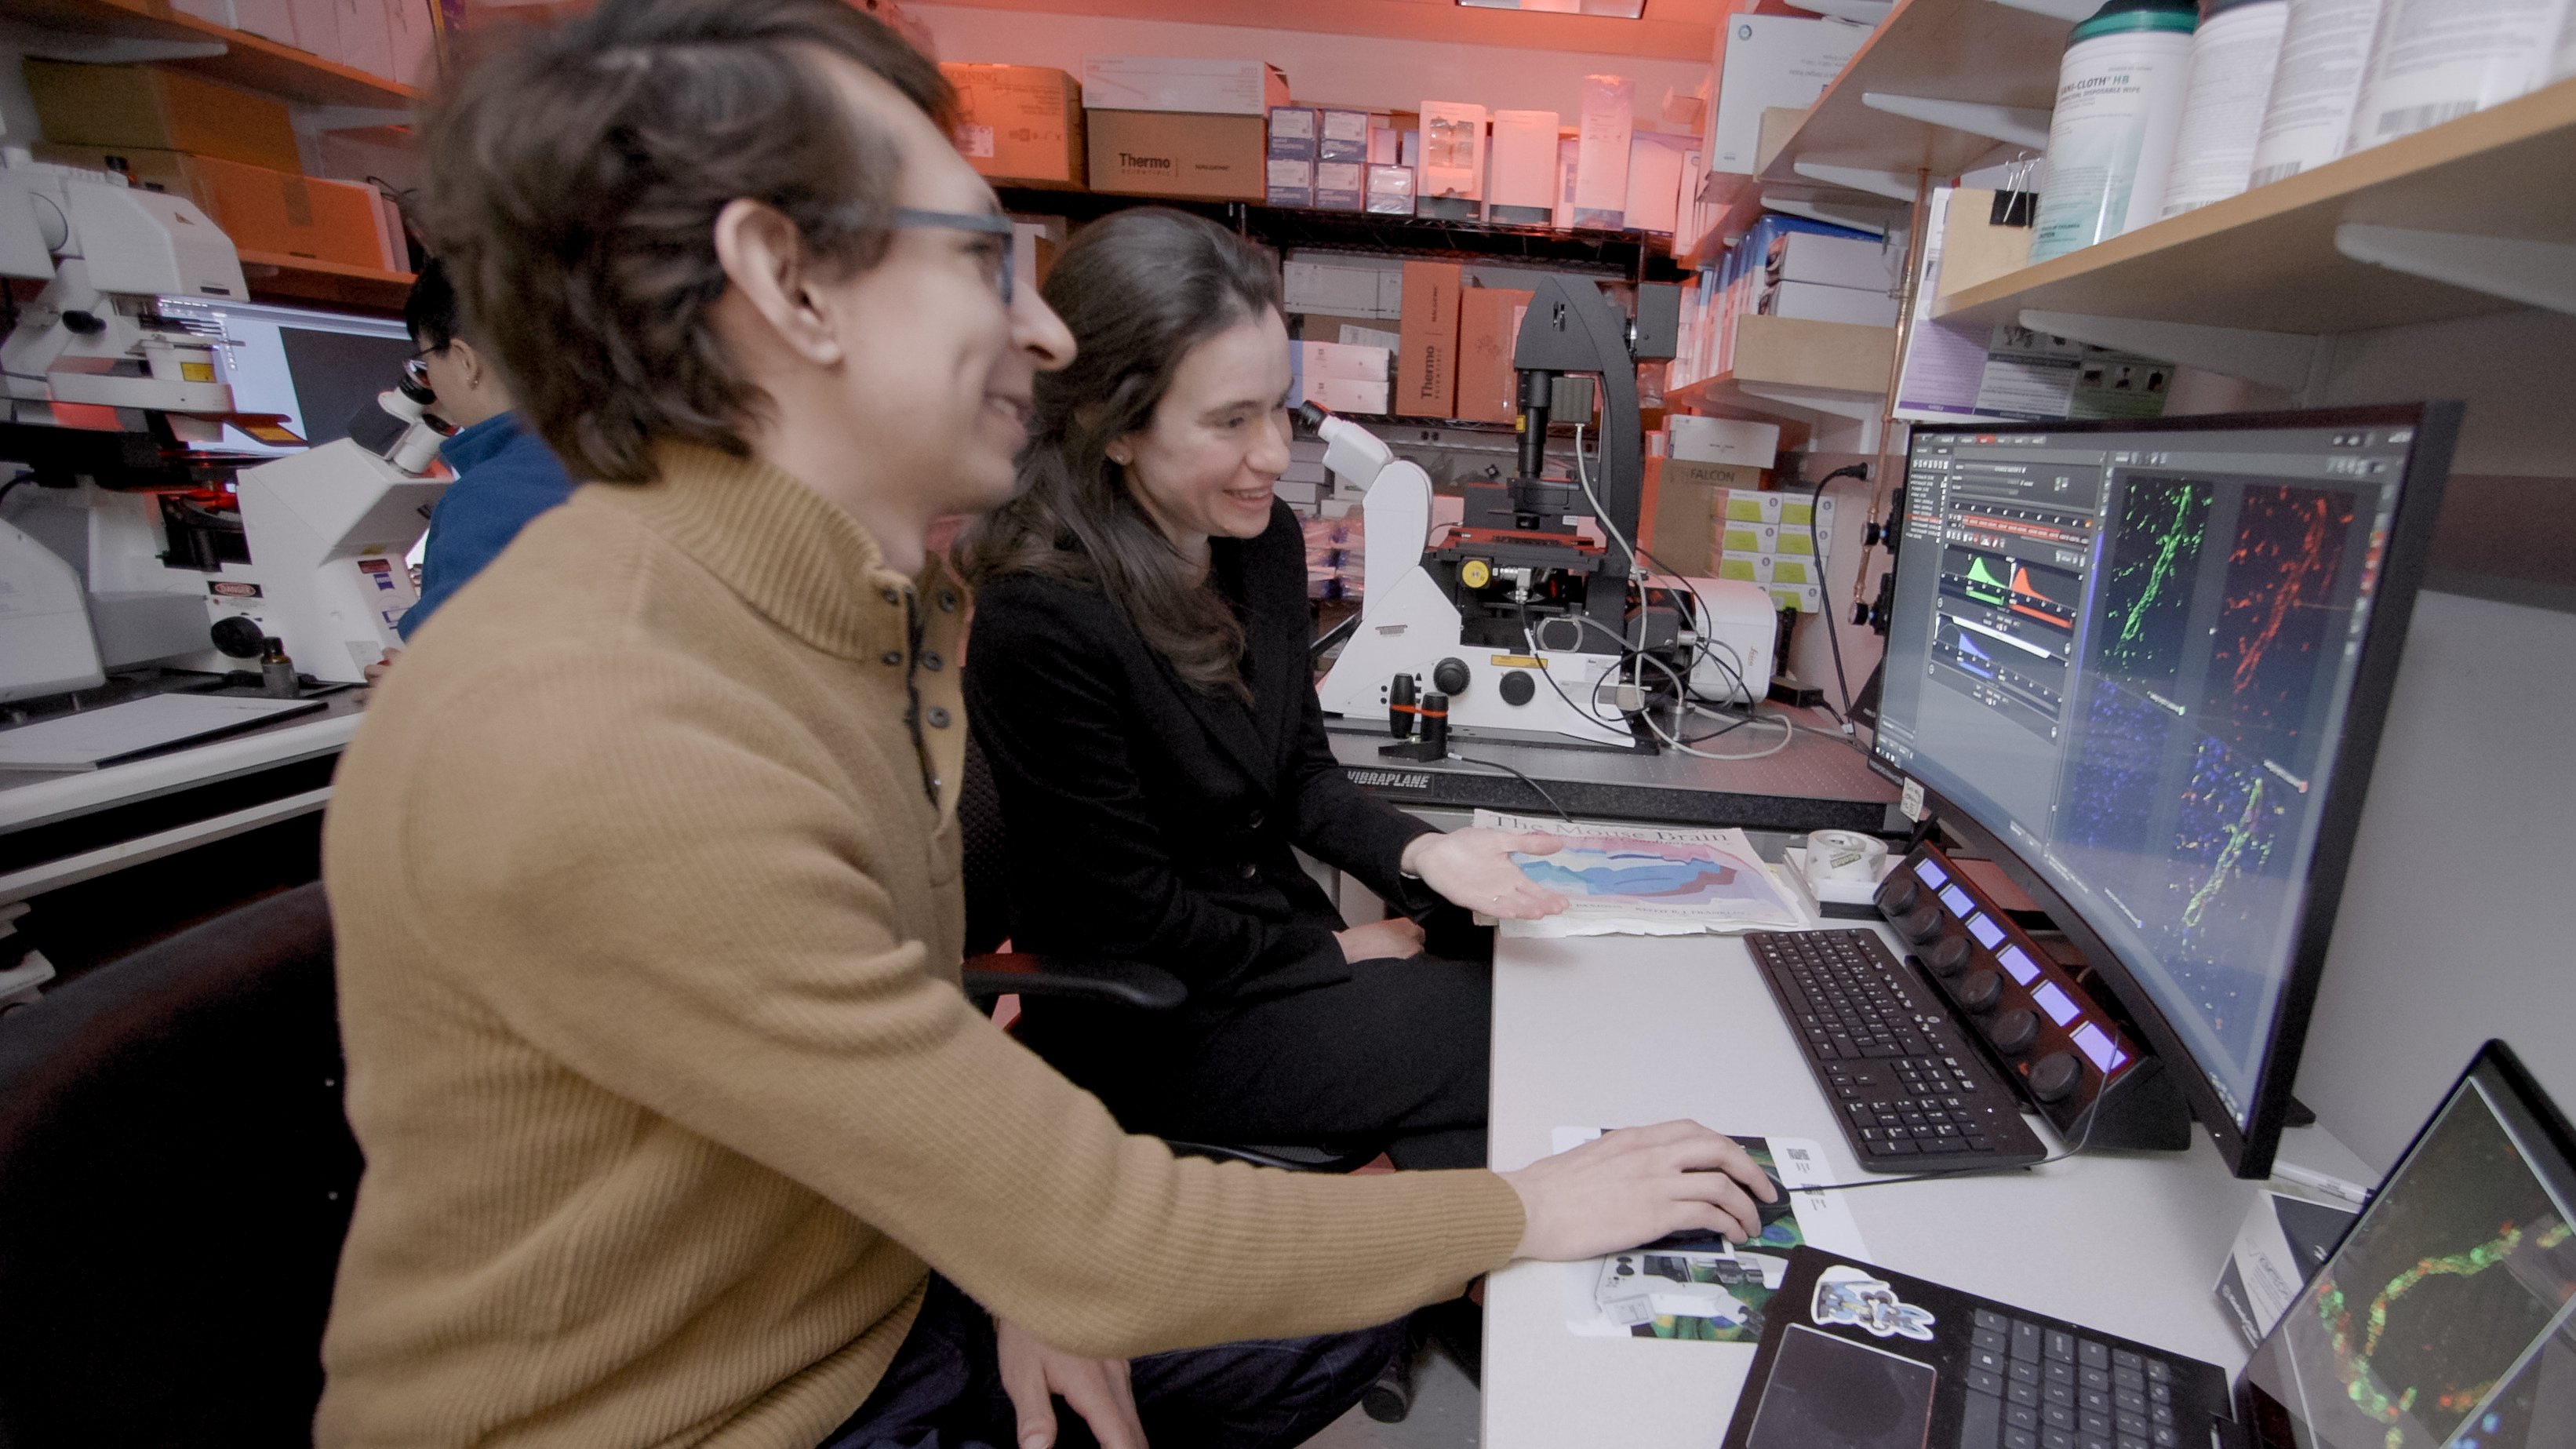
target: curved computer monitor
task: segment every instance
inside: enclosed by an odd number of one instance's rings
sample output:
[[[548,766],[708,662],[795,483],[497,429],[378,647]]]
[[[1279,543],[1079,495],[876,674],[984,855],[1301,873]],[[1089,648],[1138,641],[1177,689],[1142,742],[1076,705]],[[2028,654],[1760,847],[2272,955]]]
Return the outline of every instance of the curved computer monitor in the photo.
[[[2080,423],[1916,427],[1911,444],[1874,765],[1920,782],[1942,823],[1989,852],[2073,939],[2141,1030],[2238,1176],[2269,1175],[2389,695],[2425,562],[2461,408],[2432,403],[2309,412]]]

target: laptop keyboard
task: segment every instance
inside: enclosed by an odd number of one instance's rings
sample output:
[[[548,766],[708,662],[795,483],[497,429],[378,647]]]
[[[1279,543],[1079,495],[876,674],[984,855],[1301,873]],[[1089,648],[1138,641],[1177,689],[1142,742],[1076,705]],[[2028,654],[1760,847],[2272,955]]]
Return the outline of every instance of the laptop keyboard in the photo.
[[[1906,980],[1906,971],[1871,931],[1845,929],[1788,933],[1751,933],[1744,939],[1836,1113],[1838,1123],[1865,1171],[1900,1172],[2039,1161],[2048,1153],[2020,1115],[2018,1099],[1942,1010],[1927,987]]]
[[[1981,1307],[1974,1312],[1973,1345],[1965,1375],[1967,1391],[1960,1449],[2179,1449],[2182,1442],[2173,1401],[2173,1374],[2167,1363],[2123,1348],[2115,1348],[2060,1329],[2015,1319]]]

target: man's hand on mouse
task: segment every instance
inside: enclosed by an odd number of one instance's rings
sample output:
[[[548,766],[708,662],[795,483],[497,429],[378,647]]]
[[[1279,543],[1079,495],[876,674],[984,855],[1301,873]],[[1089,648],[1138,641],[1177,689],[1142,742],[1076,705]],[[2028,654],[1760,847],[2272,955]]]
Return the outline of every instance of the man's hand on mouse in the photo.
[[[1503,1176],[1521,1197],[1527,1224],[1515,1257],[1570,1261],[1600,1256],[1688,1229],[1717,1232],[1739,1241],[1760,1235],[1759,1202],[1776,1202],[1779,1193],[1761,1167],[1731,1138],[1688,1120],[1646,1127],[1623,1129]]]

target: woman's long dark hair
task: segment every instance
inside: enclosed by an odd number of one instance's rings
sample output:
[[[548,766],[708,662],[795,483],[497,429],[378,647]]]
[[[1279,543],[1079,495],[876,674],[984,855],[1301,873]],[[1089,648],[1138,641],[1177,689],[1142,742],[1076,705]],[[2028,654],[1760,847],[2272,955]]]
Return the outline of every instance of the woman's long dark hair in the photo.
[[[1031,573],[1097,588],[1123,611],[1184,680],[1200,690],[1241,692],[1242,627],[1230,606],[1169,541],[1135,496],[1122,468],[1108,460],[1105,449],[1118,438],[1147,428],[1184,358],[1200,342],[1280,305],[1279,283],[1271,259],[1210,221],[1171,209],[1126,210],[1085,227],[1058,258],[1044,287],[1044,297],[1069,327],[1079,351],[1069,368],[1037,376],[1032,439],[1020,462],[1020,496],[970,527],[958,546],[964,576],[978,585],[1013,573]]]

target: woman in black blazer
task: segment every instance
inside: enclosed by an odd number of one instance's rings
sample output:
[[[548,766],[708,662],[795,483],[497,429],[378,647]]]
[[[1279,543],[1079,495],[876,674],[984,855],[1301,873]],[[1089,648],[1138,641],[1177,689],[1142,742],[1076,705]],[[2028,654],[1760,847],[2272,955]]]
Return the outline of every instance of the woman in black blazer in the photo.
[[[1022,950],[1143,960],[1179,975],[1191,993],[1181,1009],[1159,1014],[1052,1000],[1025,1004],[1022,1039],[1103,1099],[1130,1129],[1186,1140],[1276,1144],[1384,1142],[1399,1167],[1481,1165],[1487,1092],[1488,968],[1424,955],[1419,920],[1447,900],[1496,916],[1540,916],[1564,905],[1511,864],[1509,852],[1554,850],[1553,836],[1482,830],[1444,834],[1351,785],[1330,753],[1312,683],[1303,532],[1271,488],[1287,461],[1288,348],[1271,262],[1213,224],[1174,211],[1127,211],[1084,230],[1057,262],[1045,292],[1081,349],[1068,370],[1040,376],[1022,497],[973,528],[961,549],[978,591],[964,683],[972,728],[994,771],[1011,845],[1013,943]],[[1356,876],[1399,915],[1351,930],[1291,847]]]

